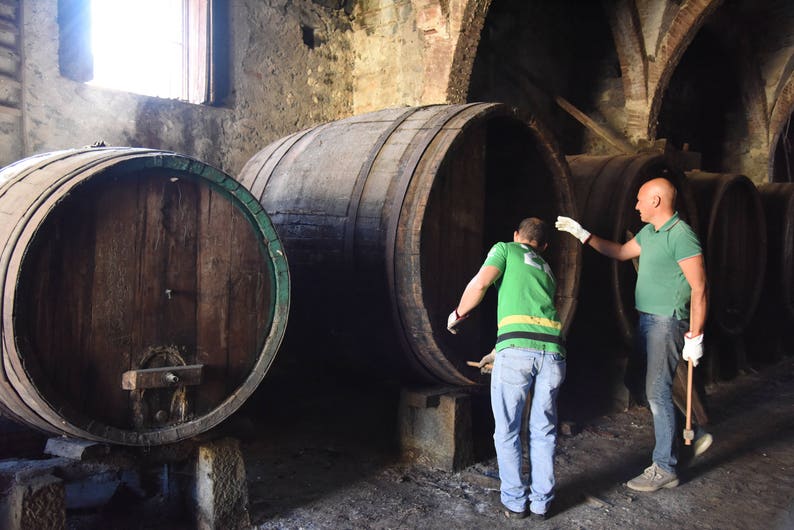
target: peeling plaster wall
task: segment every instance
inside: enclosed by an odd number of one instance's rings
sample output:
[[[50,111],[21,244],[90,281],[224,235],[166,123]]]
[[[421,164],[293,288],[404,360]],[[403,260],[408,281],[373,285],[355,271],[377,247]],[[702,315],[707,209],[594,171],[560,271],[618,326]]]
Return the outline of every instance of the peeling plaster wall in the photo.
[[[91,86],[64,78],[58,73],[58,45],[57,0],[24,1],[23,34],[24,51],[22,137],[23,143],[22,156],[53,150],[84,146],[101,139],[109,145],[167,149],[196,157],[234,175],[255,152],[276,139],[316,124],[349,115],[352,108],[351,76],[353,61],[349,18],[343,10],[324,7],[307,0],[242,0],[230,2],[230,25],[231,97],[224,107],[211,107],[130,94]],[[315,29],[314,49],[304,43],[301,25]],[[13,128],[0,128],[3,143],[15,141]],[[0,164],[4,165],[15,160],[3,159]]]
[[[358,2],[355,10],[356,28],[352,38],[355,51],[354,96],[353,107],[356,114],[399,105],[417,105],[422,103],[423,80],[423,41],[415,22],[415,14],[411,0],[363,0]]]

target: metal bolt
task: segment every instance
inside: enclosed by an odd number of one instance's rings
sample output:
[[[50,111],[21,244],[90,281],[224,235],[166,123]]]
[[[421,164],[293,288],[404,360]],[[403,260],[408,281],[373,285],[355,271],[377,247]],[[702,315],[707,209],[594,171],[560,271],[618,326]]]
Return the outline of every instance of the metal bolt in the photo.
[[[179,382],[179,378],[176,374],[169,372],[165,374],[164,378],[167,383],[171,384],[175,384]]]
[[[169,300],[172,299],[173,295],[173,291],[172,290],[167,288],[165,291],[165,294],[166,296]]]
[[[168,420],[169,416],[168,412],[164,410],[160,410],[155,414],[155,418],[157,422],[162,423],[166,422]]]

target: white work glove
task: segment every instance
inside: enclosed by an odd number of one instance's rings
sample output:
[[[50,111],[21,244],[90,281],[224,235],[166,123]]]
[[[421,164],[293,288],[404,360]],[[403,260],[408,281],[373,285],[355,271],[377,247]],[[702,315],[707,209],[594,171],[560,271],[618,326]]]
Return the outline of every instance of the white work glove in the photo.
[[[460,322],[468,317],[468,314],[464,315],[459,315],[456,307],[450,314],[448,318],[447,324],[447,328],[449,332],[453,334],[457,334],[458,330],[454,328],[460,323]]]
[[[558,230],[570,233],[584,244],[588,240],[591,235],[590,232],[583,228],[578,222],[571,218],[563,216],[558,216],[555,226]]]
[[[477,364],[480,369],[482,374],[487,374],[492,372],[496,353],[493,349],[489,354],[485,355]]]
[[[704,335],[702,333],[695,337],[691,337],[688,331],[684,336],[684,345],[682,353],[682,356],[685,361],[691,360],[694,367],[698,365],[700,359],[703,355],[703,348],[702,344]]]

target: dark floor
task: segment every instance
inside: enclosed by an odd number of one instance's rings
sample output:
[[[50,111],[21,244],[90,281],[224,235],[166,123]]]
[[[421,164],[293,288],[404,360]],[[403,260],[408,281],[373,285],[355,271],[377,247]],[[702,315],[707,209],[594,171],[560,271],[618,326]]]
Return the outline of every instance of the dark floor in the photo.
[[[578,433],[559,438],[556,466],[558,485],[553,517],[546,521],[508,521],[499,511],[497,472],[489,437],[487,405],[476,410],[478,463],[460,472],[441,471],[399,462],[396,416],[398,388],[391,385],[354,384],[345,379],[280,377],[277,370],[243,408],[207,436],[228,435],[239,439],[246,464],[250,519],[256,529],[508,528],[530,526],[542,528],[614,529],[637,528],[794,529],[794,357],[707,387],[714,445],[706,454],[681,470],[681,486],[647,495],[626,489],[625,482],[648,466],[653,443],[650,413],[638,405],[623,412],[576,417]],[[191,514],[174,517],[121,491],[105,508],[68,511],[68,526],[75,530],[101,528],[138,529],[191,528]],[[37,434],[10,428],[3,436],[7,446],[16,436],[17,446],[36,453]],[[568,406],[569,419],[577,414]]]

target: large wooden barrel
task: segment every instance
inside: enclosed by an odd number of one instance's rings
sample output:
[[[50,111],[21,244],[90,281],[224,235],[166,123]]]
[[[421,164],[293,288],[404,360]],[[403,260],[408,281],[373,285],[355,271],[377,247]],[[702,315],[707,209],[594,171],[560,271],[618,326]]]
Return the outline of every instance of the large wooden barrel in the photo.
[[[690,187],[697,203],[701,240],[703,244],[709,289],[709,304],[708,321],[722,333],[733,336],[742,334],[750,323],[756,311],[763,286],[767,255],[766,223],[760,196],[754,183],[742,175],[691,171],[686,173]]]
[[[361,366],[402,370],[400,377],[467,385],[479,381],[479,370],[466,366],[466,360],[478,359],[493,347],[496,334],[496,311],[486,301],[454,336],[446,332],[446,318],[495,241],[510,240],[522,217],[538,216],[550,223],[552,242],[547,256],[559,282],[557,304],[563,321],[567,323],[575,306],[580,251],[578,241],[558,237],[552,226],[557,213],[574,214],[566,164],[548,131],[537,122],[499,103],[477,103],[386,109],[321,125],[280,140],[259,151],[243,168],[238,178],[261,202],[275,224],[289,254],[294,283],[292,316],[315,333],[325,331],[347,347]],[[342,365],[340,350],[326,355]],[[331,344],[314,339],[323,349]]]
[[[178,441],[210,429],[234,412],[261,382],[275,356],[286,325],[289,302],[289,276],[284,251],[269,218],[249,192],[226,174],[194,159],[171,152],[130,148],[89,148],[48,153],[24,159],[0,170],[0,222],[3,339],[0,396],[6,415],[50,433],[126,445],[154,445]]]
[[[696,205],[686,185],[686,177],[665,155],[656,153],[632,155],[602,156],[577,155],[568,157],[577,205],[582,225],[595,234],[622,243],[634,237],[644,224],[635,208],[639,189],[644,183],[654,178],[663,177],[671,181],[677,191],[675,209],[697,231]],[[637,276],[637,261],[618,262],[600,255],[590,249],[584,256],[580,295],[583,314],[598,322],[599,332],[604,335],[617,333],[629,349],[633,346],[637,317],[634,300],[634,292]]]
[[[788,335],[792,337],[791,327],[794,323],[794,183],[767,183],[758,187],[766,218],[768,253],[765,295],[767,309],[766,316],[779,333],[784,329],[788,330]]]

